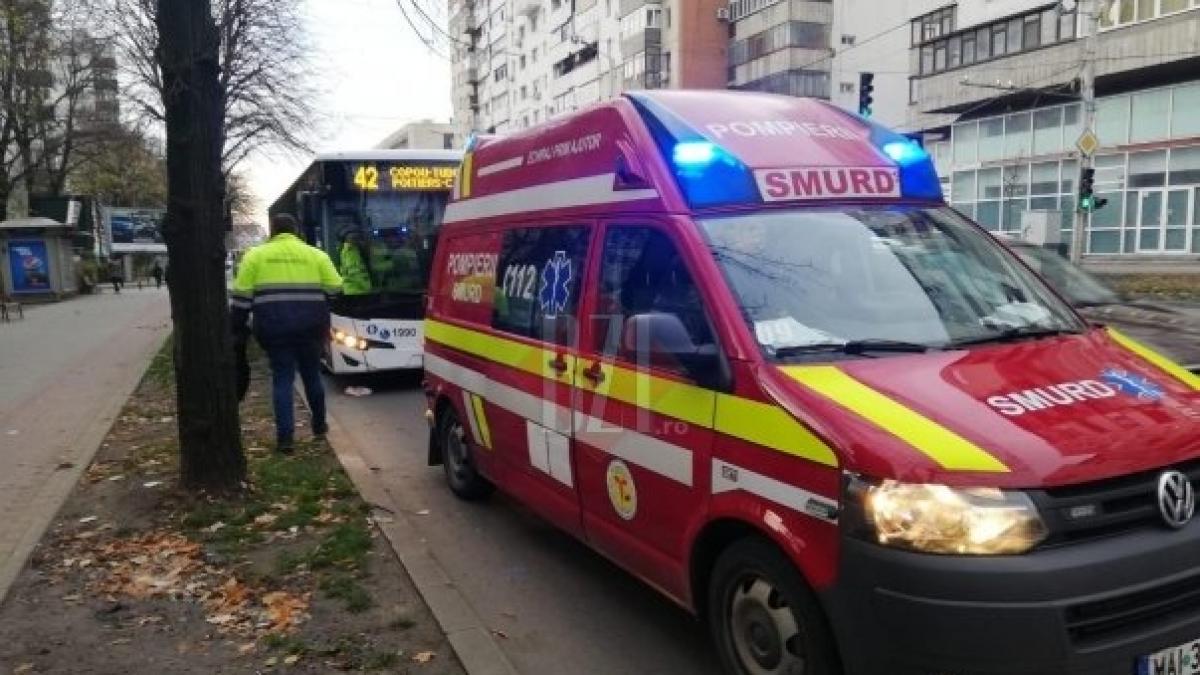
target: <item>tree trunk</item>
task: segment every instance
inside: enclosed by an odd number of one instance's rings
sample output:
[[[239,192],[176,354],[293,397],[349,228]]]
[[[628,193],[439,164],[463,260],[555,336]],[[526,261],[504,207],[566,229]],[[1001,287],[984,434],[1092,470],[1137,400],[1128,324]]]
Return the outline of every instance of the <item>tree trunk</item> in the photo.
[[[220,161],[222,145],[222,95],[218,79],[218,35],[210,9],[210,0],[158,0],[156,21],[160,39],[157,56],[163,76],[167,139],[168,208],[164,231],[169,257],[168,283],[172,307],[182,485],[192,489],[232,490],[239,486],[245,475],[246,464],[242,449],[226,291],[223,215],[223,183]]]

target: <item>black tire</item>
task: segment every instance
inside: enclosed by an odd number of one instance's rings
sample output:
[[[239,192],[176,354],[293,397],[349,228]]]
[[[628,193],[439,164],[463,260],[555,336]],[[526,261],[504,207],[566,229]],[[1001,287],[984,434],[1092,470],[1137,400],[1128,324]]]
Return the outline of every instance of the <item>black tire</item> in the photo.
[[[840,675],[842,671],[835,644],[824,614],[813,592],[792,563],[775,545],[764,539],[752,537],[736,541],[718,557],[711,574],[708,595],[707,620],[726,673],[733,675]]]
[[[473,450],[468,435],[452,406],[446,406],[440,415],[438,421],[438,440],[442,453],[443,466],[448,487],[457,497],[469,501],[476,501],[488,497],[494,490],[494,486],[476,470],[472,456]]]

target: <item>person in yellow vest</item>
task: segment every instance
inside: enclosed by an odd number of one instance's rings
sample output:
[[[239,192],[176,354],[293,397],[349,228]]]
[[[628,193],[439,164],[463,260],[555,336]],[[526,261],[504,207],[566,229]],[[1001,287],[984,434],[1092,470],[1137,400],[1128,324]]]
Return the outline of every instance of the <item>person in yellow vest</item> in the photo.
[[[253,314],[253,335],[268,354],[272,374],[277,450],[290,454],[294,443],[293,386],[298,370],[312,414],[313,435],[323,436],[328,430],[323,387],[320,376],[320,356],[330,330],[329,297],[341,293],[343,282],[328,255],[297,237],[298,226],[295,217],[280,213],[270,220],[270,240],[245,252],[231,294],[231,317],[234,334],[243,338],[251,331],[248,321]]]
[[[372,281],[364,250],[361,234],[358,230],[350,229],[343,234],[343,241],[339,251],[339,271],[343,279],[343,293],[348,296],[369,294],[372,290]]]

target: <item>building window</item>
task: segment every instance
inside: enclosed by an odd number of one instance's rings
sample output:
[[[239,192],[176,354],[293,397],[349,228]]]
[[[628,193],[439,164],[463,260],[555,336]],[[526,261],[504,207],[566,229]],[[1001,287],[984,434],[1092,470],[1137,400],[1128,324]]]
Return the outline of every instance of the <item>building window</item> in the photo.
[[[841,82],[839,85],[839,91],[842,93],[853,93],[856,88],[856,84],[853,82]]]
[[[1102,12],[1100,16],[1100,25],[1102,30],[1116,28],[1134,23],[1148,20],[1194,8],[1200,5],[1196,0],[1150,0],[1112,0],[1107,12]]]
[[[1004,19],[955,34],[939,33],[931,38],[927,36],[926,25],[921,19],[914,22],[914,36],[920,35],[922,40],[913,47],[919,49],[918,66],[920,75],[927,75],[1074,39],[1075,12],[1060,15],[1057,11],[1044,9]]]
[[[841,35],[841,45],[851,45],[855,44],[855,35]]]
[[[913,46],[950,33],[955,30],[956,16],[956,6],[951,6],[927,14],[913,20],[911,34]]]
[[[1168,117],[1171,100],[1171,89],[1166,89],[1139,92],[1132,95],[1131,134],[1130,142],[1140,142],[1167,138],[1169,131]]]
[[[1189,136],[1200,135],[1200,114],[1196,113],[1200,110],[1200,82],[1176,87],[1173,93],[1173,113],[1171,119],[1171,135],[1176,138]],[[1196,210],[1200,211],[1200,204]]]
[[[1128,143],[1129,112],[1130,100],[1128,95],[1097,100],[1096,109],[1096,133],[1103,145],[1110,146]]]

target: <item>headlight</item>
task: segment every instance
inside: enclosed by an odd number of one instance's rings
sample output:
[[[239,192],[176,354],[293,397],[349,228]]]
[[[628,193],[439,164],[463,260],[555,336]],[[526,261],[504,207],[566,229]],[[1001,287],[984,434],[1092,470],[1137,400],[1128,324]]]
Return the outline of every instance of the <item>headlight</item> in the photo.
[[[352,349],[356,349],[360,351],[364,351],[370,346],[366,339],[357,337],[340,329],[333,329],[332,332],[333,341],[346,347]]]
[[[993,488],[976,488],[964,489],[932,484],[909,484],[887,480],[866,490],[864,508],[867,519],[873,526],[879,543],[930,553],[980,555],[1020,554],[1029,551],[1046,537],[1047,530],[1029,496],[1019,492],[1008,492]]]

